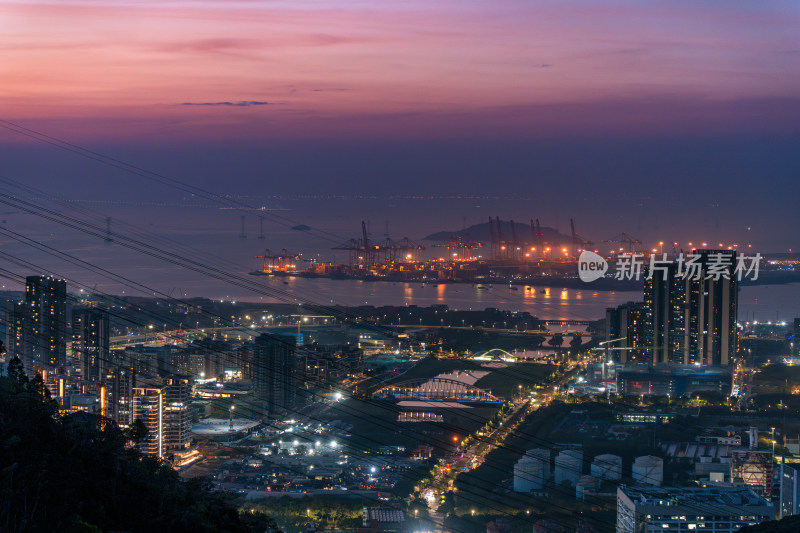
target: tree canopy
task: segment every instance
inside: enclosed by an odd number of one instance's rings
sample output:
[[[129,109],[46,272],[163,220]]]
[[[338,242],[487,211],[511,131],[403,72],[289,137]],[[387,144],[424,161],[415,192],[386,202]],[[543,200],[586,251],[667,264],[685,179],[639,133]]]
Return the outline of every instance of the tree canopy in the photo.
[[[8,377],[0,377],[0,529],[11,532],[48,531],[85,532],[149,532],[156,531],[189,532],[263,532],[274,528],[274,523],[264,514],[241,515],[232,495],[211,490],[210,484],[203,480],[184,481],[166,464],[154,458],[142,456],[135,447],[127,446],[132,436],[109,421],[86,413],[61,416],[55,401],[51,400],[40,378],[27,380],[17,357],[8,362]]]

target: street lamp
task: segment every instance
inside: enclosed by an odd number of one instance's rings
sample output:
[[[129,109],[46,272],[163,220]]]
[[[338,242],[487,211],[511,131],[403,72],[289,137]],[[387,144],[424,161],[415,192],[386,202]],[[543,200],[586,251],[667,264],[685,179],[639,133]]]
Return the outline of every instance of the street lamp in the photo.
[[[775,440],[774,435],[775,431],[775,427],[771,427],[771,431],[772,449],[772,462],[774,463]]]

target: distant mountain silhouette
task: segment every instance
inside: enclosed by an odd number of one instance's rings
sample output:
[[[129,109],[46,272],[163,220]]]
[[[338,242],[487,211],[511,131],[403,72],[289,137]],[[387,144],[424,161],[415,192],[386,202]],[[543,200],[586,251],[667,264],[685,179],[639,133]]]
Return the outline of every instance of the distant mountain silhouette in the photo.
[[[489,222],[474,225],[462,230],[452,231],[440,231],[427,236],[422,240],[443,242],[455,239],[477,241],[489,244],[491,237]],[[541,226],[541,232],[545,243],[552,244],[566,245],[572,243],[572,236],[564,235],[551,227]],[[530,243],[532,239],[531,225],[515,221],[514,225],[518,241],[522,243]],[[500,221],[500,228],[504,241],[512,241],[511,221]],[[498,226],[493,223],[496,231]]]

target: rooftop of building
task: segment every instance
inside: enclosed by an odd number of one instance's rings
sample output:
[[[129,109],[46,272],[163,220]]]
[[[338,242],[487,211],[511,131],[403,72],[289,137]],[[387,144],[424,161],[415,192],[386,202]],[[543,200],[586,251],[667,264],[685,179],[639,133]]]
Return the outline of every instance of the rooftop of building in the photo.
[[[704,366],[662,363],[657,365],[645,364],[625,364],[619,372],[624,373],[675,375],[691,375],[706,376],[710,375],[721,376],[730,376],[732,373],[732,368],[724,366]]]
[[[627,486],[623,485],[618,488],[637,505],[668,506],[695,505],[699,504],[706,505],[740,507],[759,507],[772,506],[764,498],[756,494],[752,489],[745,487],[661,487]]]
[[[193,424],[192,429],[192,433],[198,435],[217,435],[227,433],[231,431],[231,423],[230,419],[205,419]],[[233,432],[238,432],[254,428],[260,425],[260,422],[247,419],[233,419]]]
[[[402,510],[396,509],[374,508],[364,508],[364,516],[366,520],[373,520],[382,523],[390,523],[405,522],[405,514]]]
[[[195,390],[199,392],[220,393],[236,395],[243,394],[248,394],[252,392],[253,384],[249,381],[234,381],[226,382],[210,381],[196,386]]]
[[[698,459],[701,457],[706,457],[717,458],[726,457],[730,458],[733,447],[729,445],[711,444],[707,444],[695,442],[671,442],[660,445],[662,449],[667,456],[672,457],[692,459]]]

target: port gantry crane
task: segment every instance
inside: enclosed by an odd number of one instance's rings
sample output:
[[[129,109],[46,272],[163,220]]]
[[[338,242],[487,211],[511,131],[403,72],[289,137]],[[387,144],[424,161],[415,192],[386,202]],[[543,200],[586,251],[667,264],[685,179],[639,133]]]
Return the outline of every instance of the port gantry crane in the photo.
[[[530,243],[518,238],[516,224],[513,219],[509,221],[511,234],[511,241],[505,240],[502,230],[502,222],[499,217],[493,218],[489,216],[490,246],[489,256],[495,260],[503,260],[510,259],[517,260],[543,258],[548,254],[549,250],[546,246],[539,219],[530,218]],[[572,241],[575,255],[584,247],[594,245],[592,241],[583,238],[574,231],[574,221],[571,220],[572,228]]]
[[[538,218],[535,224],[533,218],[530,219],[531,237],[531,256],[533,257],[535,252],[542,256],[543,250],[541,244],[541,237],[540,230],[538,226]]]
[[[376,253],[382,256],[382,260],[384,264],[395,263],[404,263],[417,262],[419,253],[424,247],[412,241],[407,236],[399,241],[395,241],[388,237],[379,242],[376,247]]]
[[[490,241],[490,258],[495,259],[497,256],[498,249],[496,236],[492,218],[490,215],[489,219]]]
[[[350,239],[339,246],[332,248],[336,250],[347,250],[349,254],[349,264],[354,267],[363,266],[386,265],[393,262],[417,262],[419,251],[425,250],[423,246],[413,242],[406,237],[399,241],[394,241],[387,236],[384,240],[376,243],[369,239],[365,221],[361,222],[362,235],[360,239]]]
[[[297,263],[302,259],[300,254],[291,253],[285,248],[275,255],[269,249],[266,249],[263,255],[254,256],[254,258],[263,260],[262,272],[266,274],[276,271],[287,272],[292,272],[297,270]]]
[[[452,259],[461,262],[472,261],[478,259],[473,254],[473,250],[479,249],[483,247],[483,243],[466,240],[461,236],[453,235],[450,241],[442,244],[436,244],[432,247],[445,248],[448,250],[448,259]]]
[[[587,246],[592,246],[595,242],[585,239],[576,233],[574,219],[570,218],[571,233],[573,250],[571,251],[576,258]]]
[[[490,251],[490,255],[492,259],[497,260],[517,259],[521,251],[521,247],[517,238],[515,224],[513,219],[509,221],[512,241],[505,240],[502,229],[502,222],[499,216],[494,221],[489,216],[490,238],[491,236]]]
[[[510,220],[512,239],[512,245],[510,251],[510,255],[512,259],[519,259],[520,251],[521,253],[521,248],[518,241],[516,232],[515,223],[513,219]]]
[[[507,257],[506,249],[507,249],[506,243],[502,231],[502,223],[498,215],[496,219],[496,228],[498,243],[498,250],[497,259],[506,259]]]
[[[643,243],[639,240],[634,238],[630,235],[624,232],[623,232],[609,239],[602,241],[605,243],[611,243],[623,245],[627,245],[627,253],[636,253],[637,247]],[[620,250],[624,250],[623,246]]]
[[[349,251],[349,262],[351,266],[366,265],[373,265],[375,262],[377,246],[373,245],[369,240],[365,221],[361,221],[362,231],[362,237],[359,239],[350,239],[341,245],[333,248],[335,250],[345,250]]]

